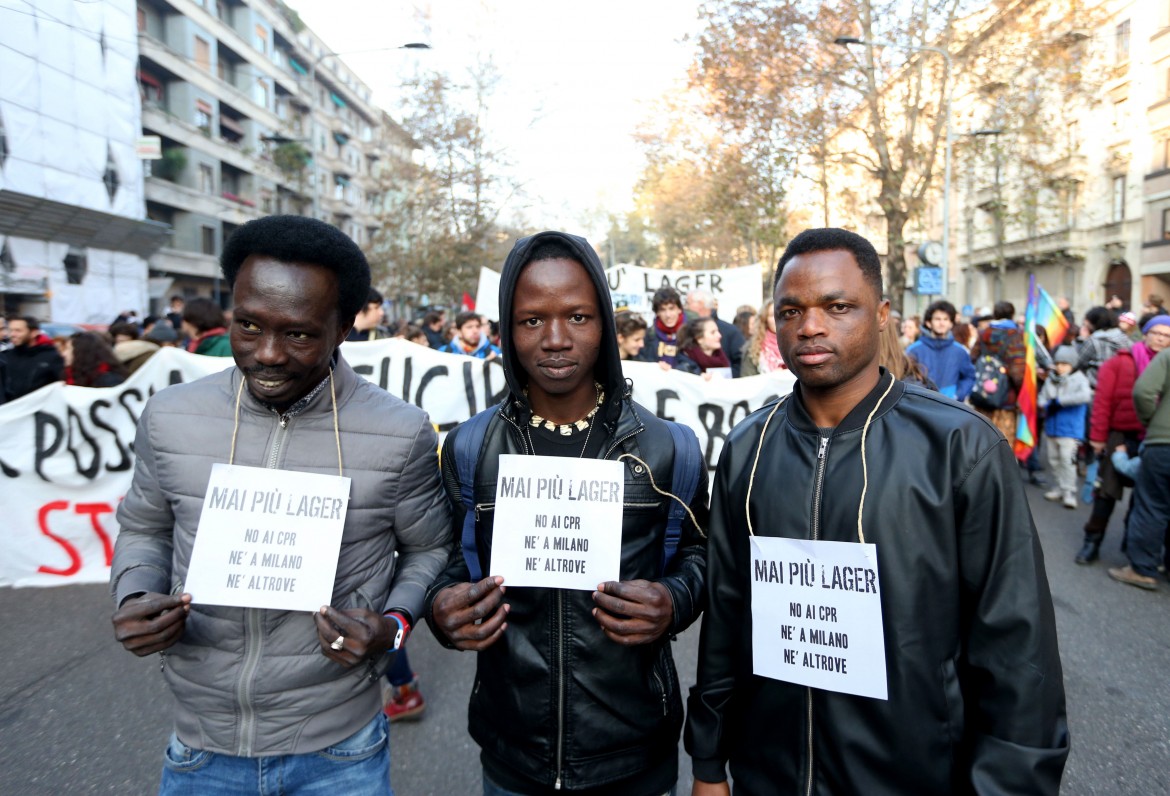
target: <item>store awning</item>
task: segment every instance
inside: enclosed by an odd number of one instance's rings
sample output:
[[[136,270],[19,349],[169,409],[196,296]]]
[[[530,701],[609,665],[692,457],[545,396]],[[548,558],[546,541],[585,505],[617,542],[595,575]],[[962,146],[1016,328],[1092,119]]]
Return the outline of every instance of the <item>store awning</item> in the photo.
[[[23,238],[57,242],[75,246],[130,253],[147,259],[168,243],[171,226],[160,222],[133,219],[6,190],[0,190],[0,235],[11,235]]]
[[[332,100],[339,108],[343,108],[347,107],[346,102],[337,94],[333,92],[330,92],[330,96]]]

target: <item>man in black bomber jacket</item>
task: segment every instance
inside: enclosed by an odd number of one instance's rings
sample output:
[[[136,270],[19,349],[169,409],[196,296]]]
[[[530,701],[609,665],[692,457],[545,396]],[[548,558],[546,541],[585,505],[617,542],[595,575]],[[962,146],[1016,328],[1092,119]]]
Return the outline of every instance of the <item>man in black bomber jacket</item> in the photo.
[[[518,241],[505,263],[500,286],[501,344],[509,394],[492,412],[475,473],[476,554],[482,572],[489,571],[499,454],[583,457],[623,461],[625,482],[620,581],[603,583],[593,592],[505,586],[501,577],[490,576],[472,584],[461,546],[453,548],[448,566],[427,593],[427,622],[444,646],[479,652],[469,711],[469,731],[481,748],[485,793],[657,796],[670,790],[677,779],[677,745],[682,723],[682,702],[669,639],[695,621],[705,602],[705,539],[701,533],[707,517],[707,478],[704,466],[675,557],[661,571],[669,499],[654,491],[650,478],[664,491],[671,491],[674,446],[667,423],[633,402],[622,372],[607,282],[596,253],[584,238],[546,231]],[[442,462],[458,540],[464,517],[454,451],[462,428],[455,428],[445,441]]]
[[[697,683],[690,696],[686,744],[693,759],[695,796],[727,793],[727,764],[738,794],[1057,794],[1069,748],[1063,684],[1052,605],[1038,540],[1011,449],[993,425],[964,405],[894,378],[877,364],[878,335],[888,321],[889,302],[882,300],[880,261],[870,242],[845,230],[808,230],[792,240],[778,264],[774,295],[778,345],[799,383],[785,403],[764,407],[737,425],[724,445],[713,488],[709,551],[709,602],[703,622]],[[754,674],[749,523],[757,536],[875,544],[888,698],[883,700],[799,685]]]

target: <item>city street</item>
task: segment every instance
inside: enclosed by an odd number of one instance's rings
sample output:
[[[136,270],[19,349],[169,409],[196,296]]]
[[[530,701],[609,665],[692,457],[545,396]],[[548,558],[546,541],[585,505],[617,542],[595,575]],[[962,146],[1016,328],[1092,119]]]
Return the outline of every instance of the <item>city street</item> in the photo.
[[[49,589],[0,589],[0,644],[6,652],[0,660],[0,793],[16,796],[72,794],[149,794],[157,788],[162,752],[169,729],[169,699],[159,673],[157,656],[142,661],[123,651],[113,640],[109,618],[111,607],[103,585]],[[1028,491],[1043,541],[1059,625],[1073,744],[1063,794],[1147,794],[1170,793],[1170,584],[1153,594],[1110,581],[1104,569],[1120,562],[1120,510],[1108,534],[1101,561],[1089,568],[1073,564],[1088,507],[1074,512],[1044,501],[1038,488],[1029,485]],[[422,722],[395,724],[392,734],[393,782],[399,796],[479,793],[477,749],[466,733],[466,703],[474,668],[474,655],[442,650],[424,627],[412,638],[410,653],[429,706]],[[679,639],[674,652],[686,688],[693,682],[697,627]],[[683,756],[680,793],[689,793],[689,763]]]

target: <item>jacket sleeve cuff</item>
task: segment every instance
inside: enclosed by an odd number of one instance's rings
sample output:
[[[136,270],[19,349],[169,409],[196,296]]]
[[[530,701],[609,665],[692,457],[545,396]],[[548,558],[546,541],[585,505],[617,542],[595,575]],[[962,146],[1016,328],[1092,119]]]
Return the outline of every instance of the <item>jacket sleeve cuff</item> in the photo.
[[[119,606],[128,596],[137,593],[153,592],[165,594],[169,592],[168,581],[168,574],[150,565],[141,565],[128,569],[119,575],[113,589],[115,605]]]
[[[720,783],[726,781],[726,766],[724,761],[711,759],[706,760],[698,759],[692,759],[692,771],[694,779],[710,783]]]

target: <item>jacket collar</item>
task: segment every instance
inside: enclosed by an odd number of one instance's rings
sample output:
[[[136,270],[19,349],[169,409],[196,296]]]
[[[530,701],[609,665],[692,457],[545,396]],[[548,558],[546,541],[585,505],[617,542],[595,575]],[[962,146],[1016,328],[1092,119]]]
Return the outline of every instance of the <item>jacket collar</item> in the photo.
[[[290,417],[316,411],[324,407],[326,411],[332,412],[332,401],[328,387],[329,378],[327,375],[317,386],[282,413],[258,399],[244,386],[243,390],[245,397],[243,403],[249,410],[259,414]],[[335,350],[333,357],[333,368],[334,390],[337,396],[338,412],[342,410],[358,378],[357,374],[341,355],[340,350]],[[237,366],[233,371],[231,382],[233,396],[243,378],[242,373]]]
[[[885,368],[880,368],[878,383],[847,415],[833,431],[831,437],[862,429],[870,413],[878,403],[893,378]],[[820,431],[809,415],[804,403],[800,382],[798,380],[794,386],[787,414],[789,422],[800,431],[816,433]],[[881,407],[874,417],[875,421],[895,406],[905,391],[905,383],[894,379],[894,384],[882,402]]]

